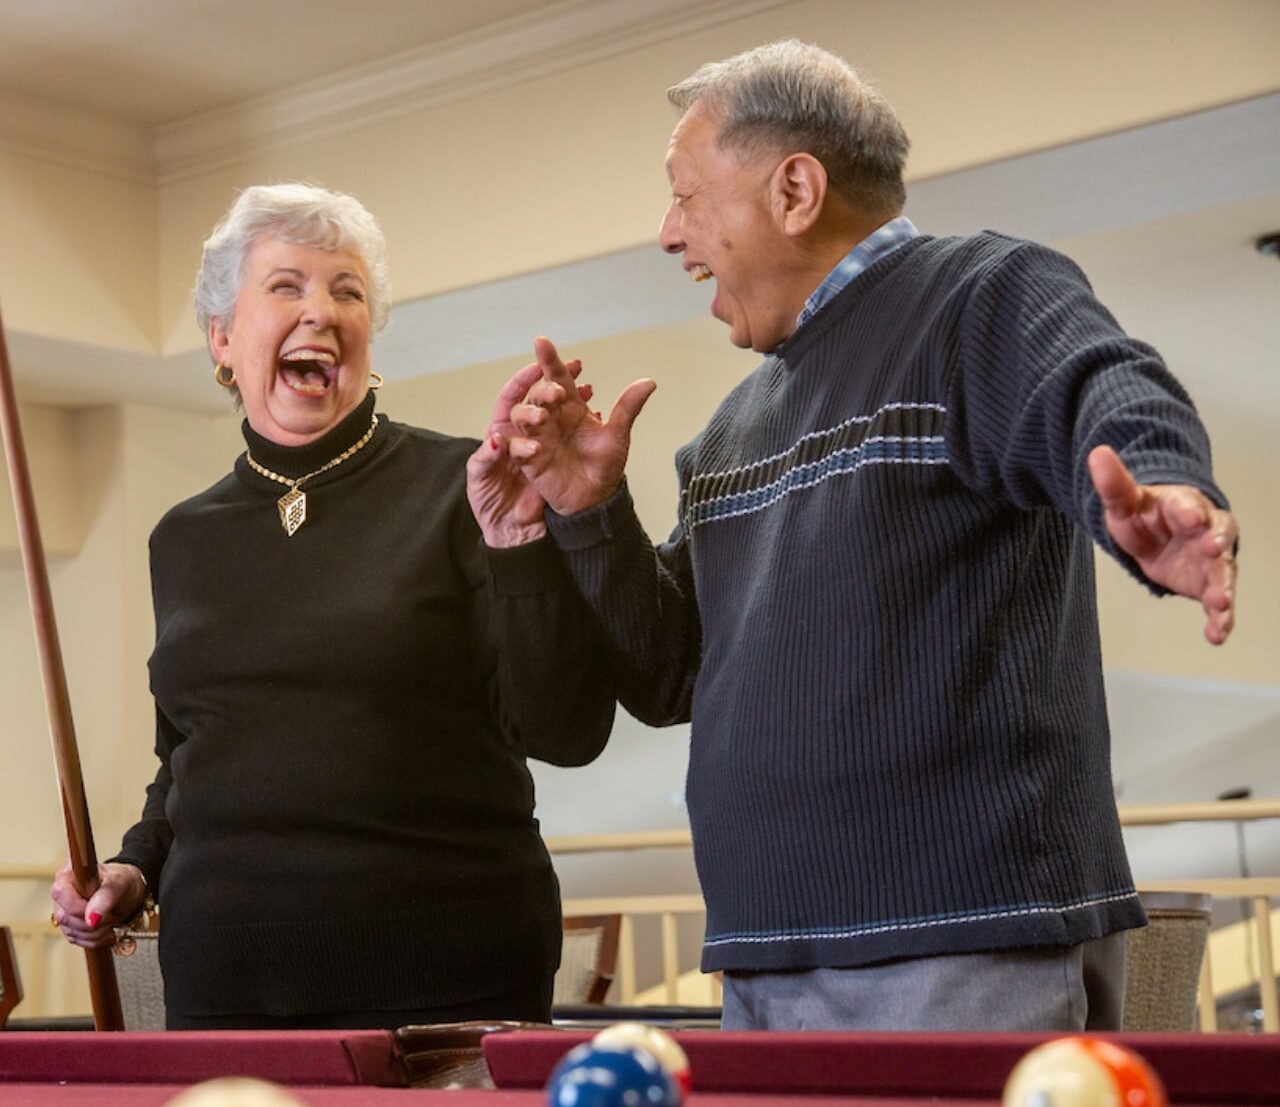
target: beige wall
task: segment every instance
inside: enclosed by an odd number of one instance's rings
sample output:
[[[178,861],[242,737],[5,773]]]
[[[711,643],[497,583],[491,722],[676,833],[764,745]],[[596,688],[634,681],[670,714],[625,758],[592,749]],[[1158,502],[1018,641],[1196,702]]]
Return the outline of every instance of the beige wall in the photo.
[[[357,192],[382,219],[394,248],[394,285],[402,301],[650,242],[666,195],[660,160],[672,119],[660,90],[704,61],[785,33],[818,40],[865,67],[889,92],[915,139],[910,173],[919,178],[1276,89],[1274,45],[1280,38],[1280,5],[1272,0],[1075,0],[1047,6],[1018,0],[904,0],[900,3],[802,0],[688,36],[371,126],[246,152],[237,165],[162,184],[0,149],[0,300],[9,329],[104,347],[166,353],[197,347],[188,294],[201,240],[236,188],[263,179],[306,177]],[[153,767],[145,663],[152,639],[145,537],[166,507],[218,479],[238,450],[237,419],[125,406],[79,411],[30,408],[25,413],[74,710],[98,837],[105,855],[134,816]],[[1120,669],[1275,684],[1280,648],[1280,587],[1262,567],[1280,563],[1280,527],[1270,486],[1276,463],[1238,443],[1219,443],[1220,471],[1245,523],[1240,629],[1228,650],[1214,651],[1199,638],[1200,617],[1185,601],[1155,601],[1107,564],[1100,571],[1106,661]],[[707,319],[576,347],[605,404],[637,376],[654,376],[661,386],[637,426],[630,480],[646,527],[664,537],[675,518],[674,450],[698,431],[718,400],[756,361],[728,347],[720,324]],[[0,861],[47,862],[64,853],[29,615],[11,533],[0,510],[0,700],[6,707],[5,801],[0,807]],[[393,417],[461,434],[480,434],[496,387],[516,365],[504,362],[387,386],[381,404]],[[40,917],[45,909],[39,894],[0,885],[0,917]]]
[[[700,430],[725,394],[759,362],[754,353],[734,349],[727,342],[723,325],[709,317],[677,325],[578,344],[562,353],[583,359],[585,376],[596,388],[596,399],[605,412],[626,385],[646,376],[660,383],[636,424],[628,473],[629,486],[645,526],[655,538],[665,538],[675,523],[676,483],[673,453]],[[478,437],[484,431],[496,392],[521,364],[521,360],[493,362],[450,373],[429,376],[384,387],[379,405],[398,420],[434,427],[448,433]]]
[[[237,186],[265,179],[312,177],[357,194],[380,216],[393,246],[393,284],[399,299],[409,300],[652,242],[666,195],[661,159],[674,117],[661,91],[706,61],[787,34],[817,41],[864,67],[892,98],[914,140],[909,176],[916,179],[1259,94],[1279,86],[1271,44],[1280,39],[1280,5],[1258,0],[1206,4],[1197,0],[1091,0],[1054,4],[1052,19],[1024,0],[905,0],[889,6],[877,0],[806,0],[459,103],[385,122],[358,133],[324,137],[253,157],[242,165],[164,188],[160,207],[162,344],[167,352],[196,345],[184,293],[198,258],[198,244]]]
[[[153,184],[123,180],[100,172],[75,169],[0,149],[0,299],[6,328],[83,343],[130,350],[155,350],[158,330],[157,193]]]
[[[103,172],[80,171],[0,149],[0,297],[10,329],[124,348],[171,352],[198,347],[187,298],[202,239],[237,188],[256,181],[300,177],[356,192],[381,216],[394,246],[393,275],[398,298],[407,300],[650,242],[666,191],[660,161],[672,120],[661,90],[706,60],[786,34],[819,41],[867,69],[890,95],[914,139],[910,176],[916,179],[1271,91],[1278,86],[1272,45],[1280,38],[1280,5],[1267,0],[1075,0],[1029,5],[1023,0],[900,0],[802,0],[543,77],[352,130],[308,136],[306,126],[243,154],[233,166],[154,186]]]
[[[1280,672],[1280,582],[1272,568],[1280,563],[1280,513],[1276,507],[1275,483],[1277,468],[1274,453],[1258,442],[1224,440],[1220,437],[1214,442],[1215,474],[1231,500],[1242,530],[1237,626],[1229,643],[1221,648],[1213,647],[1202,638],[1203,620],[1199,606],[1179,598],[1154,598],[1107,557],[1099,557],[1099,604],[1105,664],[1108,668],[1191,678],[1276,686]]]
[[[72,556],[80,551],[85,525],[82,513],[75,431],[75,415],[72,410],[20,404],[18,416],[27,462],[27,471],[37,505],[38,524],[43,548],[51,556]],[[0,566],[19,565],[19,538],[5,453],[0,453],[0,488]]]

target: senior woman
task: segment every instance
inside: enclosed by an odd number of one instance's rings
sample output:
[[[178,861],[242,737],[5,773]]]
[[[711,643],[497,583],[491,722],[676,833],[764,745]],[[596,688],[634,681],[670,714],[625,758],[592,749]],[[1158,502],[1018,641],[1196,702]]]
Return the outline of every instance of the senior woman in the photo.
[[[375,412],[369,344],[389,315],[384,239],[373,217],[353,198],[304,184],[246,188],[206,242],[195,298],[220,385],[239,394],[246,445],[229,476],[165,514],[150,538],[156,641],[150,664],[160,764],[141,813],[86,904],[64,870],[53,884],[54,919],[76,945],[98,946],[153,893],[163,906],[160,948],[170,1029],[388,1026],[476,1018],[547,1020],[561,934],[558,886],[537,826],[526,756],[566,766],[589,762],[606,743],[614,707],[598,644],[550,540],[508,549],[478,504],[484,538],[468,504],[464,470],[475,442],[391,422]]]

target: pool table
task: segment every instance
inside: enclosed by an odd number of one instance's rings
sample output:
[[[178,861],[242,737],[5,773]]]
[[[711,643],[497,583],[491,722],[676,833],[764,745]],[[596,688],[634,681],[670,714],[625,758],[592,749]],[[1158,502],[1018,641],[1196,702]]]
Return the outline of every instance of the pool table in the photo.
[[[538,1107],[545,1078],[558,1059],[591,1032],[547,1029],[485,1034],[480,1044],[495,1088],[436,1089],[408,1087],[414,1071],[404,1054],[414,1036],[380,1031],[266,1033],[262,1032],[97,1034],[52,1032],[0,1034],[0,1107],[160,1107],[186,1086],[219,1075],[252,1075],[282,1084],[310,1107]],[[993,1107],[1012,1064],[1046,1035],[945,1034],[733,1033],[694,1030],[675,1034],[688,1054],[693,1075],[692,1107],[947,1107],[947,1100],[966,1107]],[[1280,1036],[1149,1034],[1113,1037],[1142,1053],[1163,1078],[1173,1104],[1201,1107],[1280,1105]]]

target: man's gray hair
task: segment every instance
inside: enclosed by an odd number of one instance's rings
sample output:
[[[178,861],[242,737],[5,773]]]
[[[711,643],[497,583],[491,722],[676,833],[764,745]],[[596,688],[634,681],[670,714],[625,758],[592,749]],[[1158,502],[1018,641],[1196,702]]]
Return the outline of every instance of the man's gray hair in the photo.
[[[267,237],[290,243],[332,250],[351,250],[362,259],[367,271],[367,298],[372,330],[376,335],[386,324],[391,309],[385,238],[374,216],[354,197],[306,183],[292,182],[244,188],[205,242],[195,288],[196,317],[200,328],[207,333],[210,321],[216,317],[230,323],[243,280],[246,255],[258,239]]]
[[[842,59],[816,46],[792,40],[770,43],[721,61],[705,64],[689,77],[667,90],[668,100],[683,112],[701,102],[724,118],[716,139],[720,147],[751,154],[808,152],[824,165],[832,190],[858,209],[874,214],[897,214],[906,200],[903,173],[910,140],[884,97]]]

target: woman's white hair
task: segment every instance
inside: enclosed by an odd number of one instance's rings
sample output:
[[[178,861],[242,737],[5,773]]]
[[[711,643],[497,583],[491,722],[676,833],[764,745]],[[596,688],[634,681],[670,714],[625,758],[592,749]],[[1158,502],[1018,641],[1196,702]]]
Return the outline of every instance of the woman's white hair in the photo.
[[[242,283],[246,257],[255,242],[263,237],[330,250],[351,250],[363,260],[368,275],[367,300],[373,334],[383,330],[389,317],[390,300],[385,237],[375,218],[352,196],[305,183],[293,182],[245,187],[205,241],[195,287],[196,319],[205,334],[213,317],[231,323]]]
[[[806,152],[822,162],[833,189],[853,206],[872,213],[897,214],[906,199],[903,174],[910,141],[887,100],[843,60],[821,48],[792,39],[770,43],[724,60],[706,64],[667,91],[669,101],[683,112],[702,101],[722,118],[717,144],[750,154]]]

